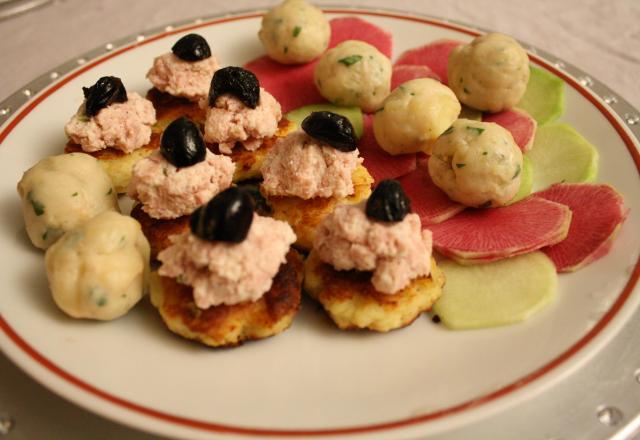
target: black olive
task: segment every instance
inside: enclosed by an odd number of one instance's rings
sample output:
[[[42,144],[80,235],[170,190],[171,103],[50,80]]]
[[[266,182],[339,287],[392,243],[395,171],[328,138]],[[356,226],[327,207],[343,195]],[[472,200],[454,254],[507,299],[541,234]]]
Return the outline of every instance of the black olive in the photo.
[[[101,77],[92,87],[82,87],[85,99],[85,114],[90,117],[97,115],[99,111],[113,103],[119,103],[126,102],[128,98],[126,90],[122,82],[119,78],[111,76]]]
[[[212,241],[220,241],[236,243],[242,242],[246,238],[253,219],[253,207],[250,197],[243,191],[235,187],[231,187],[218,194],[206,204],[195,210],[190,217],[190,227],[192,232],[201,239]]]
[[[206,155],[206,147],[201,133],[197,125],[192,121],[185,117],[180,117],[169,124],[162,134],[160,145],[160,149],[161,153],[166,160],[177,167],[187,167],[203,161]]]
[[[313,112],[303,120],[301,127],[311,137],[326,143],[340,151],[346,152],[353,151],[357,148],[357,142],[354,129],[348,118],[332,112],[326,111],[320,111],[318,112]]]
[[[211,57],[211,50],[206,40],[201,35],[191,33],[181,38],[173,45],[171,50],[180,59],[187,61],[198,61]]]
[[[366,204],[366,215],[370,218],[385,222],[395,222],[402,221],[407,214],[411,211],[411,204],[409,199],[404,192],[399,182],[395,180],[382,180],[373,191]]]
[[[216,71],[213,76],[209,93],[209,106],[214,107],[217,98],[226,93],[230,93],[236,97],[247,106],[253,109],[257,107],[259,101],[260,91],[259,81],[253,73],[240,67],[229,66]]]
[[[272,214],[272,209],[265,198],[260,191],[260,185],[261,181],[257,180],[245,180],[237,183],[237,187],[242,191],[246,193],[250,198],[252,202],[254,210],[257,214],[265,216]]]

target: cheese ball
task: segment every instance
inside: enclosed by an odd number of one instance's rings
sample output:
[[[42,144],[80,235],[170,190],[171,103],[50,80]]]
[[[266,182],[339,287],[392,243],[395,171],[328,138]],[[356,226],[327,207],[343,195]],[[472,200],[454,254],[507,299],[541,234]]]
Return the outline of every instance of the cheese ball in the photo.
[[[428,164],[429,173],[434,183],[439,187],[453,200],[468,206],[485,208],[503,206],[513,198],[519,190],[523,164],[523,156],[509,131],[494,123],[487,123],[464,119],[458,119],[451,128],[441,135],[435,143]]]
[[[408,81],[396,88],[384,101],[373,117],[373,123],[374,135],[380,147],[390,154],[395,155],[422,151],[429,152],[432,144],[457,118],[461,110],[461,106],[453,92],[438,81],[430,78],[421,78]]]
[[[149,269],[149,245],[141,230],[139,223],[132,218],[112,211],[106,211],[88,221],[79,227],[66,232],[45,254],[46,271],[54,301],[62,311],[74,318],[84,318],[100,320],[111,320],[122,316],[138,302],[146,291]]]
[[[27,233],[33,245],[44,250],[54,243],[65,232],[81,224],[92,217],[104,211],[119,211],[117,195],[107,174],[95,158],[85,153],[72,153],[44,158],[31,168],[25,172],[17,187],[18,192],[22,200],[22,208]]]
[[[392,67],[390,60],[375,47],[365,42],[353,40],[347,40],[326,52],[319,60],[314,71],[314,81],[319,92],[326,99],[339,106],[358,106],[364,111],[369,113],[379,108],[383,101],[389,93],[390,89]]]
[[[303,0],[285,0],[284,2],[272,9],[263,17],[261,27],[258,35],[269,57],[281,63],[288,64],[298,64],[308,62],[318,57],[328,48],[331,32],[330,25],[321,10]]]
[[[469,106],[482,111],[497,112],[514,107],[520,101],[526,90],[530,72],[528,55],[519,43],[509,36],[497,33],[491,33],[475,38],[470,44],[457,46],[452,52],[449,58],[448,69],[448,83],[460,101]]]

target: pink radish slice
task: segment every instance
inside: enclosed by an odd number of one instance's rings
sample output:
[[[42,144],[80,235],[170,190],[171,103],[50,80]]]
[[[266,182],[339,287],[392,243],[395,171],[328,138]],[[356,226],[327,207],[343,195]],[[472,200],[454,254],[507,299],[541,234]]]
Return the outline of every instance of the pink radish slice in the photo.
[[[468,209],[445,222],[427,227],[433,232],[434,247],[438,252],[463,264],[469,264],[489,262],[522,254],[555,244],[566,238],[571,220],[571,210],[567,206],[538,197],[532,196],[517,203],[505,207],[489,209]]]
[[[265,55],[245,64],[245,68],[251,71],[258,77],[261,86],[274,96],[280,103],[283,113],[306,105],[327,102],[317,90],[313,80],[314,71],[317,60],[301,65],[286,65],[278,63]],[[330,21],[332,37],[329,47],[333,47],[343,41],[350,39],[358,39],[369,43],[375,46],[389,57],[391,53],[392,39],[390,34],[378,27],[361,19],[352,17],[334,19]]]
[[[624,205],[623,197],[611,186],[604,184],[565,183],[555,185],[534,195],[542,198],[567,205],[573,211],[573,216],[567,239],[558,244],[542,249],[551,259],[559,272],[565,272],[574,271],[590,263],[607,254],[611,247],[620,226],[626,218],[628,210]]]
[[[391,58],[392,54],[393,39],[391,34],[378,26],[357,17],[343,17],[330,20],[331,30],[331,39],[329,44],[329,48],[333,48],[338,44],[347,40],[359,40],[371,44],[387,57]]]
[[[359,142],[358,147],[360,154],[364,159],[364,165],[372,176],[376,182],[385,179],[394,179],[404,175],[412,171],[416,168],[416,154],[411,154],[392,156],[381,149],[376,140],[373,131],[372,116],[364,114],[363,117],[363,136]]]
[[[419,215],[423,226],[442,222],[451,218],[465,209],[464,205],[454,202],[439,188],[433,183],[425,167],[416,169],[398,180],[411,201],[412,211]]]
[[[537,126],[537,122],[524,110],[514,108],[497,113],[491,114],[483,114],[482,118],[483,122],[492,122],[497,124],[510,131],[516,143],[524,153],[528,151],[532,148]]]
[[[435,72],[444,84],[448,84],[447,75],[447,70],[449,55],[454,48],[463,43],[459,41],[444,39],[440,39],[432,42],[426,45],[411,49],[403,53],[395,63],[397,65],[425,65]]]
[[[432,78],[440,81],[440,77],[428,67],[424,65],[395,65],[392,70],[391,91],[401,84],[410,80],[418,78]]]

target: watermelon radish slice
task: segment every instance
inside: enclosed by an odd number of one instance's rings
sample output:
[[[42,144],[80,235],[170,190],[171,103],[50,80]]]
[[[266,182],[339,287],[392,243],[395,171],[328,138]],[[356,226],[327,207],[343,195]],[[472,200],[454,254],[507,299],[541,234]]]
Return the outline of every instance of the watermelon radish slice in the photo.
[[[405,192],[411,201],[412,211],[419,215],[423,226],[442,222],[456,215],[465,209],[464,205],[454,202],[438,187],[433,183],[426,168],[417,168],[417,169],[400,178],[399,181]]]
[[[538,197],[567,205],[572,211],[573,215],[567,238],[558,244],[541,249],[549,256],[556,266],[558,272],[565,272],[574,271],[607,254],[610,249],[620,227],[626,218],[628,210],[624,205],[623,197],[611,186],[604,184],[577,184],[560,184],[554,185],[542,192],[536,193]]]
[[[536,120],[531,117],[526,111],[519,109],[512,109],[492,114],[484,114],[482,118],[483,122],[490,122],[495,123],[510,131],[516,143],[524,153],[529,151],[533,145],[537,124]]]
[[[524,110],[528,113],[541,125],[551,122],[559,118],[563,114],[564,108],[564,83],[562,79],[538,67],[530,66],[530,78],[524,95],[517,107]]]
[[[278,63],[265,55],[246,63],[244,67],[252,72],[258,77],[261,86],[273,95],[279,102],[284,113],[305,105],[326,102],[317,90],[313,81],[314,71],[317,60],[303,65],[286,65]],[[333,47],[343,41],[350,39],[358,39],[372,44],[387,56],[391,56],[392,39],[391,34],[372,24],[355,17],[336,18],[330,21],[332,36],[329,48]]]
[[[401,84],[410,80],[420,78],[432,78],[441,81],[440,77],[428,67],[424,65],[395,65],[392,70],[391,87],[391,91]]]
[[[595,180],[598,170],[598,150],[574,129],[570,125],[562,123],[540,126],[537,131],[533,148],[527,154],[533,165],[534,175],[533,191],[544,189],[556,183],[576,183],[591,182]]]
[[[537,197],[531,196],[517,203],[505,207],[489,209],[468,209],[445,222],[427,227],[433,232],[433,245],[438,252],[463,264],[485,263],[526,253],[555,244],[566,238],[571,220],[571,210],[565,205]]]
[[[363,41],[372,45],[389,58],[391,58],[392,54],[393,39],[392,34],[381,28],[371,23],[356,17],[343,17],[330,20],[331,32],[331,39],[329,44],[329,48],[333,48],[340,43],[347,40],[358,40]]]
[[[385,179],[394,179],[404,175],[412,171],[416,168],[416,154],[408,154],[392,156],[381,149],[376,140],[373,131],[372,115],[364,115],[364,133],[362,139],[358,142],[358,147],[360,154],[364,159],[363,165],[369,172],[376,182]]]
[[[343,107],[330,104],[314,104],[298,108],[287,113],[285,116],[288,120],[300,126],[303,120],[313,112],[322,111],[328,111],[342,115],[349,119],[354,129],[357,138],[361,138],[363,134],[363,115],[361,109],[358,107]]]
[[[457,330],[491,327],[512,324],[525,320],[553,301],[557,294],[557,276],[553,263],[540,251],[479,266],[462,266],[450,261],[442,261],[439,265],[447,279],[442,295],[433,308],[433,313],[437,314],[446,327]]]
[[[438,75],[443,84],[448,84],[447,75],[447,69],[449,56],[452,50],[459,45],[463,44],[462,42],[448,39],[440,39],[420,47],[408,50],[399,57],[395,64],[398,65],[425,65]]]

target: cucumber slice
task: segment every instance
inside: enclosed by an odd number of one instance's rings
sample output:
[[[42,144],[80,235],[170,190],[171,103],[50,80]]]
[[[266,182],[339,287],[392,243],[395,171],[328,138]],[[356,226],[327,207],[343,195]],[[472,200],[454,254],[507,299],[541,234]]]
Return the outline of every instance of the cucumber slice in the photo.
[[[516,107],[526,111],[541,125],[558,119],[564,113],[564,81],[558,77],[541,68],[530,66],[530,76],[526,91],[523,97]]]
[[[523,167],[521,177],[521,182],[519,190],[516,194],[508,203],[511,204],[519,201],[531,194],[533,186],[533,168],[530,160],[527,155],[523,155]]]
[[[446,327],[457,330],[492,327],[512,324],[523,321],[533,315],[555,299],[557,292],[557,274],[553,262],[541,251],[523,255],[486,264],[470,266],[462,266],[452,261],[446,260],[439,264],[446,277],[446,281],[441,298],[436,303],[433,308],[433,313],[437,314]]]
[[[533,147],[527,154],[531,162],[534,174],[533,179],[533,190],[538,191],[546,188],[555,183],[581,183],[594,181],[598,172],[598,152],[591,144],[569,125],[564,123],[540,126],[536,133]]]
[[[311,113],[317,111],[330,111],[341,115],[347,117],[353,126],[356,135],[359,140],[362,136],[363,132],[363,115],[361,109],[358,107],[342,107],[329,104],[314,104],[305,106],[292,110],[285,115],[286,118],[299,126],[305,118]]]

